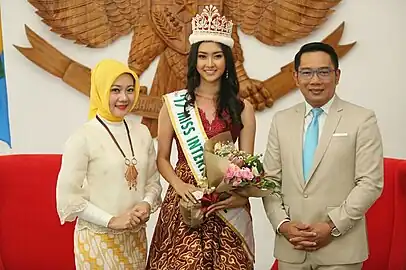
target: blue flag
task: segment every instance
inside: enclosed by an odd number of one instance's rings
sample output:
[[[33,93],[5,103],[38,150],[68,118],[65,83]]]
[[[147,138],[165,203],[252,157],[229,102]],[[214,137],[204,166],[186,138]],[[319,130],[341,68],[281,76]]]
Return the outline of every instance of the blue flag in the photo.
[[[4,54],[1,50],[0,55],[0,140],[6,142],[11,149],[11,144],[10,127],[9,123],[8,102],[7,94],[6,81],[5,75],[4,58]]]

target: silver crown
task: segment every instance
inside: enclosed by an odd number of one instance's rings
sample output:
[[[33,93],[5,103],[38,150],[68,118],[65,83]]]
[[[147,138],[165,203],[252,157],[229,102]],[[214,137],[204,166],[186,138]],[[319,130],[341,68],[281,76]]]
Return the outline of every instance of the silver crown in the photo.
[[[232,48],[234,43],[232,36],[233,23],[231,20],[227,20],[225,16],[221,16],[218,10],[215,6],[211,5],[209,6],[205,6],[201,14],[197,14],[192,20],[192,33],[189,38],[191,44],[202,41],[213,41],[217,42],[222,43]]]

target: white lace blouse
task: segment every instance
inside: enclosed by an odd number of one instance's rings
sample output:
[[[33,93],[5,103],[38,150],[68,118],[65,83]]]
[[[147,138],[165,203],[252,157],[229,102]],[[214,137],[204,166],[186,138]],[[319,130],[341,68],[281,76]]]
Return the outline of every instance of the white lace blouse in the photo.
[[[62,163],[57,182],[56,193],[57,210],[62,225],[67,221],[73,221],[78,217],[78,226],[87,227],[97,230],[105,230],[110,219],[114,216],[118,216],[129,210],[141,201],[147,201],[151,206],[152,212],[156,211],[160,204],[162,188],[160,182],[160,176],[156,166],[156,155],[153,140],[146,126],[126,120],[128,125],[137,163],[136,167],[138,172],[136,189],[129,189],[125,176],[126,167],[124,157],[106,130],[95,118],[85,124],[69,138],[66,144],[62,159]],[[102,119],[114,136],[127,157],[131,159],[131,150],[124,122],[115,123]]]

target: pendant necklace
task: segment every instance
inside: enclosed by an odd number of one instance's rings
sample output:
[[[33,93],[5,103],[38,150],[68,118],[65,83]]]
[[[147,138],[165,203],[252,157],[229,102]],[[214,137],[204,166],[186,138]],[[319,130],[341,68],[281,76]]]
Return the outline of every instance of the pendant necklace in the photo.
[[[137,162],[137,161],[135,157],[133,147],[129,130],[128,126],[125,120],[123,120],[126,130],[131,150],[132,156],[131,160],[125,156],[124,152],[111,132],[107,126],[100,118],[97,114],[96,116],[97,120],[102,124],[107,131],[125,159],[125,164],[127,167],[125,174],[125,178],[128,184],[129,189],[131,190],[132,188],[136,189],[138,172],[136,168]]]

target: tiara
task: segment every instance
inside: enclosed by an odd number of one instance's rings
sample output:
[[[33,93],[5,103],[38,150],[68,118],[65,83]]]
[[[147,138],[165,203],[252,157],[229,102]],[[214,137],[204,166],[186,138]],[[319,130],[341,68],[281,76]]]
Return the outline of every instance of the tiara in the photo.
[[[212,5],[208,6],[205,6],[201,14],[197,14],[196,16],[192,18],[192,33],[189,37],[189,42],[192,44],[202,41],[212,41],[221,43],[228,46],[232,48],[234,44],[234,40],[232,38],[232,34],[233,22],[227,20],[225,16],[221,16],[216,7]]]

